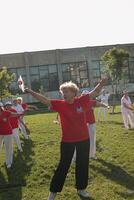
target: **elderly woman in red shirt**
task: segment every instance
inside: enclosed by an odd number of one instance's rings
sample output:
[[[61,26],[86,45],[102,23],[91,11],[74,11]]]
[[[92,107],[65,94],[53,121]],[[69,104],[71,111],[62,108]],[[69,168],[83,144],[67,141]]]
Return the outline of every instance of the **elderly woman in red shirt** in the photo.
[[[18,117],[22,115],[22,114],[13,113],[9,111],[4,110],[4,107],[2,103],[0,101],[0,150],[4,141],[5,148],[6,160],[6,164],[7,168],[11,168],[13,160],[13,154],[12,137],[12,128],[10,122],[10,117]]]
[[[78,97],[77,96],[79,89],[76,84],[72,83],[71,81],[65,83],[60,86],[60,91],[63,97],[63,100],[55,100],[49,99],[37,93],[30,89],[24,90],[29,93],[34,97],[51,108],[59,113],[60,117],[62,132],[62,137],[61,141],[60,152],[61,156],[59,164],[52,179],[50,186],[50,192],[48,200],[54,200],[56,196],[57,192],[61,192],[62,188],[63,188],[64,182],[70,166],[75,149],[76,147],[76,174],[75,172],[76,180],[76,186],[78,195],[82,197],[89,197],[89,194],[85,190],[87,186],[88,182],[88,178],[89,156],[89,137],[86,119],[85,116],[86,111],[89,109],[89,99],[90,97],[98,94],[101,90],[107,79],[105,78],[100,81],[100,82],[89,94]]]

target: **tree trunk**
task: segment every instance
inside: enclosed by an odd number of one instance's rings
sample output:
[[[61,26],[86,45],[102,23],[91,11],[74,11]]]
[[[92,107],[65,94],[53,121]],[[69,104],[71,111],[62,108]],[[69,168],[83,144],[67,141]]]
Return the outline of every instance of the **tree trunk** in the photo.
[[[113,94],[112,103],[112,113],[113,115],[116,107],[116,102],[115,93],[113,81],[112,82],[112,90]]]

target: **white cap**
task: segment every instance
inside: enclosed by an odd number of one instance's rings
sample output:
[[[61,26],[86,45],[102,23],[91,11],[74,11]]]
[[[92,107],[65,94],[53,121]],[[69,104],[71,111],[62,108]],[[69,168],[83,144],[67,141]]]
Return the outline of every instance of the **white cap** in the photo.
[[[9,101],[8,101],[4,104],[7,105],[11,105],[13,104]]]
[[[3,107],[4,106],[2,102],[0,102],[0,107]]]
[[[89,94],[89,91],[87,90],[83,90],[81,94],[84,95],[85,94]]]
[[[23,100],[23,98],[21,97],[17,97],[17,100]]]

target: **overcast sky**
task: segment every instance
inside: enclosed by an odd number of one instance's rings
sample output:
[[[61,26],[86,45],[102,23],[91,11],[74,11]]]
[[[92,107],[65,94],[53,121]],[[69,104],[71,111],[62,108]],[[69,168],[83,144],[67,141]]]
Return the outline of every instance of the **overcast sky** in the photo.
[[[134,43],[134,0],[0,0],[0,54],[17,52],[34,51],[78,47],[93,46],[111,44]]]

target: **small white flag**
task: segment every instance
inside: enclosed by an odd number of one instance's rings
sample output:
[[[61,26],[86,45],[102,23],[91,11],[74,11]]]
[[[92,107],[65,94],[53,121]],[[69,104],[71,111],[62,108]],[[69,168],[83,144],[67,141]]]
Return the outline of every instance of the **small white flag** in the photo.
[[[18,85],[19,87],[22,91],[23,93],[25,91],[24,86],[24,82],[21,76],[21,74],[18,79]]]

